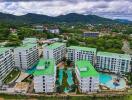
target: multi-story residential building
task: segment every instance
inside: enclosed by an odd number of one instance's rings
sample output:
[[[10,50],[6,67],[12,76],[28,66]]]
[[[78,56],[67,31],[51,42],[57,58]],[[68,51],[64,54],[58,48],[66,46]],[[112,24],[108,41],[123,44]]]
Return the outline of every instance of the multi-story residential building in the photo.
[[[99,89],[99,74],[94,68],[90,62],[86,60],[79,60],[75,62],[75,70],[76,76],[78,80],[79,85],[78,86],[81,92],[84,93],[93,92],[97,92]]]
[[[13,70],[14,66],[14,60],[12,52],[12,50],[8,48],[0,48],[0,81],[2,84],[3,79]]]
[[[43,53],[44,59],[54,59],[57,65],[60,61],[63,61],[61,60],[65,57],[66,51],[66,44],[64,43],[59,43],[58,42],[45,46],[43,46]]]
[[[56,68],[55,61],[52,59],[47,60],[41,59],[40,60],[33,75],[34,75],[34,88],[36,93],[42,92],[47,93],[51,92],[55,92],[55,88],[56,74]]]
[[[108,71],[116,73],[120,73],[129,72],[131,68],[130,67],[130,63],[131,59],[130,55],[124,54],[111,53],[107,52],[97,52],[97,61],[96,68],[99,70],[103,70],[101,71],[105,70],[109,70]]]
[[[30,43],[37,44],[37,38],[26,38],[22,41],[24,45],[25,44]]]
[[[21,69],[26,70],[31,68],[36,65],[39,59],[39,55],[38,52],[37,44],[25,44],[21,46],[14,49],[14,56],[15,62],[15,66]]]
[[[96,54],[96,48],[81,47],[78,46],[71,46],[67,48],[67,59],[68,59],[74,62],[77,60],[87,60],[91,62],[93,65],[94,63],[94,62]]]
[[[44,31],[44,26],[42,25],[35,25],[34,28],[34,30],[42,32]]]
[[[100,33],[98,32],[84,32],[82,35],[82,37],[99,37]]]

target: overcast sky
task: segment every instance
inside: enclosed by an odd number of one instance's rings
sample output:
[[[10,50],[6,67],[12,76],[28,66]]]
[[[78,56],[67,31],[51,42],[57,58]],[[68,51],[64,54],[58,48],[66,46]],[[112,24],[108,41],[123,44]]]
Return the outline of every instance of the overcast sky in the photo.
[[[8,13],[16,15],[23,15],[29,13],[34,13],[47,15],[51,16],[55,16],[62,15],[70,13],[88,14],[92,14],[101,16],[114,19],[117,18],[123,19],[127,19],[132,20],[132,0],[40,0],[42,1],[35,0],[37,1],[26,0],[29,2],[27,2],[20,0],[0,0],[0,12]],[[22,1],[20,2],[13,2],[14,1]],[[12,2],[8,2],[8,1],[12,1]]]

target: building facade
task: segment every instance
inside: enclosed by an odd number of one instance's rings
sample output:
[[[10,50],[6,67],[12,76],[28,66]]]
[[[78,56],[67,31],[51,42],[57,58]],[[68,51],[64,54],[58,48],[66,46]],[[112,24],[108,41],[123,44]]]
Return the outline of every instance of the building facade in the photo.
[[[82,37],[99,37],[100,33],[98,32],[84,32],[82,35]]]
[[[36,65],[39,59],[38,49],[37,44],[26,44],[24,45],[23,45],[20,47],[15,48],[14,51],[15,66],[21,69],[26,70],[31,68]]]
[[[78,82],[78,85],[79,89],[82,93],[97,92],[99,89],[99,76],[98,72],[97,72],[89,61],[85,60],[78,60],[77,62],[76,60],[75,67],[75,71]]]
[[[14,64],[13,51],[12,53],[11,49],[7,48],[0,48],[0,81],[2,82],[6,77],[13,69],[14,68]]]
[[[122,73],[129,72],[131,68],[130,67],[130,63],[131,59],[130,55],[124,54],[111,53],[107,52],[98,52],[97,55],[97,62],[96,67],[97,69],[102,71],[103,70],[107,70],[111,72],[118,73]]]
[[[96,54],[96,48],[92,48],[82,47],[75,46],[71,46],[67,48],[67,59],[68,59],[74,62],[77,60],[87,60],[90,61],[94,66],[94,62]]]
[[[44,59],[54,59],[56,63],[57,64],[62,61],[66,54],[66,44],[64,43],[56,43],[58,42],[45,46],[43,46],[43,53]]]
[[[56,74],[56,66],[54,60],[49,60],[51,59],[47,60],[41,59],[40,60],[35,71],[33,75],[34,75],[34,88],[36,93],[42,92],[41,93],[43,92],[46,93],[55,92],[55,88]]]

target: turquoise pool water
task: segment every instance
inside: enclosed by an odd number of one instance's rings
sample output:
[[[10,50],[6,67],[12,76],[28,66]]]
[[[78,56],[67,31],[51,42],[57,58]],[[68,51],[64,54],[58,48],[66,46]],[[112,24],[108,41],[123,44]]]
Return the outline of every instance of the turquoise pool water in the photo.
[[[109,81],[113,79],[112,78],[110,75],[102,73],[98,74],[100,75],[99,79],[100,83],[105,84]]]
[[[101,85],[104,85],[111,89],[116,89],[116,90],[120,89],[124,89],[126,86],[126,82],[124,78],[120,78],[120,80],[118,84],[120,85],[116,86],[117,85],[113,84],[115,78],[116,80],[117,76],[113,75],[106,74],[104,73],[100,73],[100,75],[99,80]]]
[[[63,69],[59,69],[59,82],[61,86],[62,84],[63,76],[63,72],[64,70]]]
[[[70,86],[74,84],[72,75],[72,71],[69,69],[68,68],[66,72],[68,76],[67,81],[69,85]]]

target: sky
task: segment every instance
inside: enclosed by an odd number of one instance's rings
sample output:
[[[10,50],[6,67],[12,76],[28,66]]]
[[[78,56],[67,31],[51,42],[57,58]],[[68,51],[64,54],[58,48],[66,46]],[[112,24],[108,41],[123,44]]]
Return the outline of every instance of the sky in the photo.
[[[52,16],[64,15],[70,13],[75,13],[82,14],[86,15],[91,14],[100,16],[113,19],[125,19],[132,20],[132,0],[35,0],[37,1],[33,0],[0,0],[0,12],[12,14],[17,15],[23,15],[28,13],[32,13],[41,14]]]

